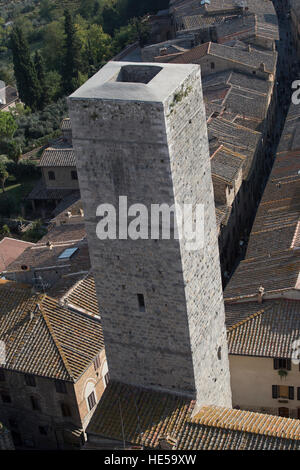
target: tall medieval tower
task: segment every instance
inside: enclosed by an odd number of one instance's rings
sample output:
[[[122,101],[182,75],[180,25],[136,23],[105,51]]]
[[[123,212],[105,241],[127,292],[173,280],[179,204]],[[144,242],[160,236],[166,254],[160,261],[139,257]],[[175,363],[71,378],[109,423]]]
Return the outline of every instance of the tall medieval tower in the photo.
[[[153,389],[188,395],[197,399],[197,405],[212,404],[231,407],[231,396],[228,357],[213,194],[205,114],[199,65],[180,65],[110,62],[68,99],[73,133],[73,139],[90,252],[103,328],[110,378],[122,382]],[[99,204],[113,204],[118,214],[119,196],[127,196],[127,205],[144,204],[150,210],[152,204],[188,204],[204,206],[204,248],[188,251],[183,239],[119,239],[100,240],[95,232],[100,219],[96,214]]]

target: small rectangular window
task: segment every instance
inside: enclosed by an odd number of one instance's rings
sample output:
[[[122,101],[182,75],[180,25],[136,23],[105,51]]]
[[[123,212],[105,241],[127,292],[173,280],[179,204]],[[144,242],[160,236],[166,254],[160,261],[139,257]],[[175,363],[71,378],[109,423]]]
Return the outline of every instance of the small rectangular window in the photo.
[[[99,356],[97,356],[94,360],[94,368],[96,372],[100,367],[100,365],[101,365]]]
[[[10,428],[14,429],[18,429],[18,422],[14,419],[9,419],[9,424]]]
[[[93,392],[88,396],[88,400],[89,410],[91,411],[94,407],[96,405],[96,401],[94,392]]]
[[[106,373],[104,377],[105,385],[107,386],[109,382],[110,379],[109,374],[110,373]]]
[[[278,387],[277,385],[272,385],[272,397],[273,399],[277,399],[279,394]]]
[[[61,407],[62,415],[65,417],[70,417],[71,415],[71,411],[68,404],[64,403],[61,403]]]
[[[50,171],[49,170],[48,175],[49,180],[55,180],[55,172],[54,171]]]
[[[297,400],[300,400],[300,387],[297,387]]]
[[[294,400],[294,388],[293,386],[289,386],[288,389],[289,389],[288,392],[288,397],[290,400]]]
[[[64,381],[59,380],[55,380],[55,387],[57,392],[60,393],[67,393],[66,385]]]
[[[48,433],[48,426],[39,426],[39,433],[42,435],[46,436]]]
[[[287,370],[291,370],[291,359],[279,358],[274,358],[274,368],[275,370],[280,369]]]
[[[4,382],[5,380],[5,374],[3,369],[0,369],[0,382]]]
[[[71,179],[74,180],[78,180],[78,175],[76,170],[72,171],[71,172]]]
[[[139,307],[140,312],[145,312],[145,306],[144,295],[142,294],[137,294],[138,301]]]
[[[36,383],[35,378],[33,375],[25,374],[25,382],[27,386],[36,387]]]
[[[36,411],[40,411],[40,405],[38,399],[35,397],[31,396],[30,399],[32,407],[32,409]]]
[[[11,403],[12,401],[10,395],[7,393],[2,393],[1,396],[3,403]]]

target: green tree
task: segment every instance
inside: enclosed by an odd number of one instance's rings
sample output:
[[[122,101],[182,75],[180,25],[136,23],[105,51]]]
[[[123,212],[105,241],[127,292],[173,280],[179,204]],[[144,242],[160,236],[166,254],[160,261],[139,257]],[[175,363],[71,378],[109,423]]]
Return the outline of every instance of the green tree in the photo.
[[[9,174],[4,163],[0,162],[0,183],[4,194],[5,190],[5,183],[7,179],[9,176]]]
[[[112,40],[111,36],[107,34],[103,31],[102,27],[95,24],[92,24],[88,30],[85,44],[84,44],[82,53],[84,58],[89,62],[86,64],[91,70],[94,74],[98,70],[100,66],[104,64],[112,57],[113,53],[112,44]]]
[[[14,70],[18,89],[21,100],[34,111],[38,109],[40,104],[41,90],[34,64],[30,54],[28,43],[21,28],[17,26],[13,29],[11,37],[11,47],[13,55]]]
[[[64,13],[65,19],[65,50],[63,72],[62,76],[63,80],[63,89],[66,94],[72,93],[78,86],[79,80],[79,75],[81,63],[80,44],[78,37],[77,38],[74,22],[70,13],[67,9]]]
[[[61,72],[62,68],[62,64],[64,59],[64,39],[65,41],[63,20],[62,19],[59,21],[54,21],[47,25],[44,30],[43,43],[43,49],[42,53],[45,61],[49,70],[55,70]]]
[[[17,129],[17,125],[15,120],[13,116],[10,113],[6,112],[0,112],[0,139],[11,139]]]
[[[7,145],[8,149],[8,157],[14,161],[16,163],[18,163],[20,159],[22,152],[21,147],[19,143],[13,140],[7,143],[9,144]]]
[[[149,35],[149,28],[145,19],[141,19],[133,18],[126,26],[122,26],[119,30],[115,32],[113,43],[114,52],[117,53],[121,50],[127,45],[133,43],[137,41],[143,46],[146,42]]]
[[[7,224],[4,224],[0,229],[0,234],[5,237],[10,236],[11,234],[10,230]]]
[[[62,96],[62,88],[61,84],[62,80],[61,76],[58,71],[52,70],[46,73],[46,82],[48,89],[49,96],[50,102],[56,101],[56,100]]]
[[[81,0],[80,5],[79,12],[82,17],[86,19],[88,19],[94,14],[97,2],[96,0]],[[99,5],[98,3],[98,7],[99,9]]]
[[[4,81],[6,85],[9,85],[14,86],[15,84],[13,73],[12,69],[7,67],[1,67],[0,70],[0,80]]]
[[[47,232],[43,225],[41,220],[37,220],[32,223],[32,227],[28,230],[26,231],[22,237],[22,241],[27,241],[35,243],[41,239],[46,233]]]
[[[40,104],[39,108],[42,109],[50,103],[50,99],[49,88],[48,83],[46,78],[46,74],[44,61],[40,53],[41,52],[36,51],[34,60],[37,77],[39,81],[39,85],[41,90],[40,103]]]
[[[52,20],[53,18],[53,14],[54,4],[51,4],[49,0],[41,0],[40,7],[40,14],[41,18],[48,22]]]
[[[122,23],[122,19],[120,13],[114,5],[105,5],[102,11],[101,18],[100,16],[100,21],[103,25],[104,32],[113,35],[115,30],[119,29],[121,27]]]

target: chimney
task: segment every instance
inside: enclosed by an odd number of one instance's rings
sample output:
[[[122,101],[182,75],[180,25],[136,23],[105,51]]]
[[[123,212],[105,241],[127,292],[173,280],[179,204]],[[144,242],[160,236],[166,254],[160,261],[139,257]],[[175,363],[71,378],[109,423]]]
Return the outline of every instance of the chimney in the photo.
[[[265,72],[266,72],[265,64],[263,63],[261,63],[259,67],[259,70]]]
[[[261,304],[263,303],[263,297],[265,293],[265,291],[264,287],[261,286],[258,291],[258,303]]]
[[[50,251],[51,250],[53,249],[53,245],[51,241],[49,241],[51,240],[47,241],[46,246],[47,244],[47,248],[48,246]]]
[[[78,211],[80,212],[80,216],[83,217],[84,217],[84,212],[82,208]]]
[[[159,51],[160,55],[162,56],[163,55],[167,55],[167,49],[165,46],[163,49],[162,47]]]

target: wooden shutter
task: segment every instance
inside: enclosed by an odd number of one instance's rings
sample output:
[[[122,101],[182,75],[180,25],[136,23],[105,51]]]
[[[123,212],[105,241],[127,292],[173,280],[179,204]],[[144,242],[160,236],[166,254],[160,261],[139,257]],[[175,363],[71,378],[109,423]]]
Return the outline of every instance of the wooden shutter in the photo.
[[[277,369],[275,370],[279,369],[279,359],[278,358],[274,358],[274,369]]]
[[[272,398],[276,398],[274,399],[278,398],[278,386],[276,385],[272,385]]]
[[[289,387],[289,398],[290,400],[294,400],[294,387]]]

